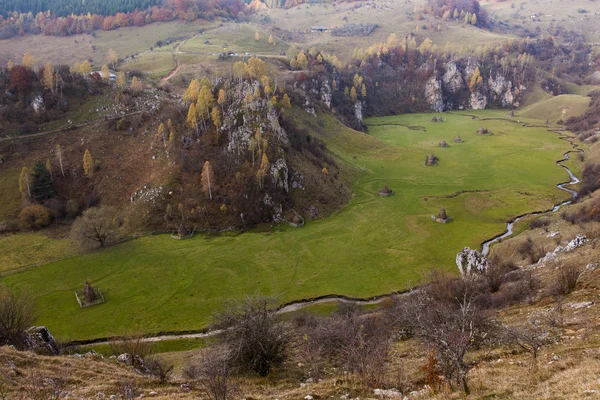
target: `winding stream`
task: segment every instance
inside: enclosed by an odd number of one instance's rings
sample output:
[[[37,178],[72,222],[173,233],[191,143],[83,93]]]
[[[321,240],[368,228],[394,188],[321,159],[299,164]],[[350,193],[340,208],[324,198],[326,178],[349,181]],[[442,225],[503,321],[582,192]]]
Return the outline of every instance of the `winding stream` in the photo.
[[[492,244],[500,242],[513,234],[515,224],[524,218],[528,217],[555,213],[563,207],[572,203],[573,200],[577,194],[577,192],[566,187],[580,183],[580,179],[575,176],[570,169],[563,164],[566,161],[570,160],[569,154],[575,152],[580,152],[582,151],[577,149],[564,153],[564,159],[557,161],[557,164],[569,173],[570,181],[556,185],[558,189],[565,191],[571,194],[571,199],[555,205],[552,210],[528,213],[518,217],[513,220],[508,222],[504,233],[482,243],[482,253],[484,256],[488,256]]]
[[[564,158],[555,163],[561,167],[569,174],[570,181],[558,184],[557,188],[571,194],[571,199],[555,205],[551,210],[533,212],[522,215],[508,222],[504,233],[482,243],[482,254],[486,257],[489,253],[491,245],[500,242],[513,234],[515,224],[526,217],[544,215],[554,213],[563,207],[572,203],[578,192],[567,187],[580,183],[580,179],[576,177],[570,169],[562,163],[570,160],[569,153],[578,153],[583,152],[577,145],[561,134],[561,139],[568,140],[574,149],[563,154]],[[300,310],[309,306],[334,301],[341,303],[354,304],[363,306],[379,304],[386,299],[404,294],[399,292],[386,294],[365,299],[355,298],[339,295],[327,295],[311,299],[306,299],[283,304],[277,309],[273,311],[278,314],[283,314]],[[157,336],[146,337],[140,340],[146,342],[154,342],[185,338],[194,339],[211,337],[220,334],[222,330],[199,330],[201,331],[181,332],[165,332]],[[76,345],[97,344],[109,344],[109,338],[98,338],[98,339],[78,341],[70,343]]]

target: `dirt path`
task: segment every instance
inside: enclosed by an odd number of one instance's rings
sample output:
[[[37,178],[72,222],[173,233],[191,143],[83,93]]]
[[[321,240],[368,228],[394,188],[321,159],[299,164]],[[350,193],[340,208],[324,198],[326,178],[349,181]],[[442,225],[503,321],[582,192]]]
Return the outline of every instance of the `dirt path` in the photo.
[[[0,142],[14,140],[22,140],[26,139],[39,137],[55,133],[65,132],[78,129],[98,122],[107,121],[124,118],[125,117],[136,115],[141,113],[141,111],[134,112],[112,117],[107,117],[91,120],[87,122],[81,124],[73,125],[66,127],[37,133],[33,134],[28,134],[15,136],[11,136],[0,138]]]

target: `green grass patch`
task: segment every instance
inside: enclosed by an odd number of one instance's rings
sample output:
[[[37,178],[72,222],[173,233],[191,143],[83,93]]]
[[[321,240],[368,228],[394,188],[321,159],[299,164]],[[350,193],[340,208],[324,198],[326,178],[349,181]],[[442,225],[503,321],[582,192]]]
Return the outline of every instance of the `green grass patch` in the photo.
[[[43,264],[72,255],[76,253],[75,247],[69,239],[58,239],[49,237],[41,233],[19,233],[19,234],[0,236],[0,272],[5,272],[14,269],[39,264]]]
[[[562,118],[564,122],[570,117],[583,115],[589,108],[590,98],[585,96],[577,95],[559,95],[533,104],[520,110],[515,114],[520,117],[536,119],[542,121],[548,120],[552,124],[557,124],[555,123]]]
[[[21,206],[22,199],[21,194],[19,191],[19,183],[20,170],[16,169],[7,171],[5,170],[0,170],[0,222],[8,220],[15,219]],[[13,156],[7,154],[6,157]],[[0,156],[4,156],[1,153]]]
[[[225,300],[258,293],[274,296],[284,302],[333,293],[356,297],[366,297],[402,289],[418,282],[431,267],[456,272],[455,256],[465,245],[477,249],[483,241],[503,231],[507,219],[530,211],[547,209],[569,196],[554,185],[567,179],[567,173],[554,163],[571,146],[543,128],[526,128],[509,120],[478,121],[461,114],[446,114],[444,123],[431,123],[432,114],[418,114],[369,119],[369,135],[345,128],[330,117],[322,116],[322,127],[318,128],[317,120],[297,110],[292,117],[304,120],[313,133],[322,137],[341,158],[364,170],[357,178],[354,197],[344,209],[325,219],[308,222],[305,228],[207,237],[199,235],[190,240],[176,241],[165,235],[143,237],[102,251],[75,257],[6,277],[3,284],[27,288],[35,294],[40,313],[39,323],[48,326],[54,334],[74,340],[136,332],[155,333],[162,331],[197,329],[206,326],[212,312],[219,309]],[[73,294],[86,280],[103,291],[106,303],[81,310]],[[454,219],[450,224],[437,224],[429,218],[443,206]],[[428,153],[435,153],[441,161],[437,167],[425,167],[424,162]],[[376,192],[387,183],[394,192],[393,197],[381,198]],[[474,113],[481,118],[503,117],[505,112],[483,111]],[[477,135],[476,131],[483,125],[491,131],[491,135]],[[451,140],[459,133],[465,143],[456,144]],[[451,145],[447,148],[437,147],[442,139]]]
[[[285,50],[290,46],[274,35],[275,45],[268,44],[269,33],[263,30],[259,27],[247,24],[227,24],[222,27],[205,32],[205,33],[187,41],[181,47],[182,51],[198,52],[219,53],[227,51],[255,54],[265,54],[278,55],[281,50]],[[259,40],[255,40],[255,32],[259,31]],[[210,44],[204,44],[207,40]]]
[[[152,77],[158,77],[167,74],[176,67],[176,63],[172,53],[167,52],[156,51],[152,52],[144,53],[138,56],[132,61],[121,65],[120,69],[124,71],[138,70],[151,76]]]

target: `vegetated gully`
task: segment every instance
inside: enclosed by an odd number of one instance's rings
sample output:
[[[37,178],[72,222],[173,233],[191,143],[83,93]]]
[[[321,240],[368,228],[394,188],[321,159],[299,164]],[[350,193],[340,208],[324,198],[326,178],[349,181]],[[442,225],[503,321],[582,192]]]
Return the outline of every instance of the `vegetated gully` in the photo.
[[[490,248],[494,243],[498,243],[513,234],[515,224],[521,220],[528,217],[555,213],[563,207],[572,203],[578,192],[566,187],[580,183],[580,179],[566,166],[562,164],[570,159],[569,153],[579,153],[583,152],[571,139],[563,135],[561,130],[556,130],[555,133],[561,135],[560,139],[567,140],[573,147],[573,149],[563,154],[563,159],[556,161],[556,164],[563,168],[569,175],[570,181],[558,184],[557,188],[571,194],[571,199],[560,203],[556,205],[551,209],[546,211],[537,211],[525,214],[515,218],[508,222],[505,232],[490,239],[482,243],[482,253],[485,257],[489,254]],[[361,306],[374,305],[378,304],[388,298],[400,295],[400,292],[395,292],[365,299],[353,298],[340,295],[326,295],[311,299],[294,301],[281,306],[274,312],[281,314],[297,311],[312,305],[335,301],[339,303],[353,304]],[[166,332],[162,333],[142,339],[142,341],[149,342],[155,342],[167,340],[182,339],[198,339],[216,336],[224,331],[220,330],[210,330],[206,329],[201,331],[175,332]],[[97,345],[110,343],[107,337],[97,339],[72,342],[72,344],[77,345],[95,344]]]

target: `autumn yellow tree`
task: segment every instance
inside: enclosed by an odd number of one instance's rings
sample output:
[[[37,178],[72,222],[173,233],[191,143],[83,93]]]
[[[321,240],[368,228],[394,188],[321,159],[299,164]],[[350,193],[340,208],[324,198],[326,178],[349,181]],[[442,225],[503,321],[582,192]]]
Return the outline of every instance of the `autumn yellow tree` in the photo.
[[[86,149],[84,155],[83,160],[83,164],[84,174],[88,177],[92,177],[94,173],[95,167],[94,161],[92,156],[88,149]]]
[[[212,200],[212,186],[214,183],[214,172],[212,166],[208,160],[204,164],[201,175],[201,181],[202,189],[203,193],[208,194],[210,199]]]
[[[366,86],[363,82],[361,89],[361,96],[363,99],[366,98],[367,94]]]
[[[291,102],[289,97],[286,92],[286,94],[283,95],[282,100],[282,104],[284,108],[289,109],[291,108]]]
[[[51,63],[47,63],[44,67],[42,81],[43,86],[48,90],[50,90],[53,94],[55,91],[55,86],[56,80],[54,68],[52,64]]]
[[[217,103],[221,107],[221,111],[223,114],[224,110],[223,109],[226,98],[226,93],[224,89],[220,89],[218,93]]]
[[[190,83],[184,94],[183,99],[186,102],[192,102],[197,100],[199,94],[200,88],[200,84],[198,80],[197,79],[193,79]]]
[[[45,165],[46,170],[49,172],[51,180],[53,180],[53,176],[51,160],[49,159],[47,159]]]
[[[167,145],[167,137],[166,133],[167,131],[165,125],[162,123],[161,122],[158,128],[156,136],[158,140],[162,140],[165,148]]]
[[[258,31],[255,31],[255,33],[254,37],[255,41],[259,41],[260,39],[260,35]]]
[[[204,119],[209,117],[209,112],[210,108],[214,100],[210,88],[206,86],[202,86],[199,93],[196,106],[196,110],[205,129],[207,128],[204,124]]]
[[[211,118],[214,125],[216,129],[218,139],[220,136],[220,130],[222,119],[221,110],[217,107],[213,107],[211,111]]]
[[[14,66],[14,62],[11,60],[9,60],[7,64],[7,69],[10,71]]]
[[[35,57],[34,57],[30,54],[32,53],[26,52],[23,57],[22,61],[22,65],[25,67],[32,69],[34,69],[35,65],[36,65],[36,61]]]
[[[108,50],[107,57],[108,61],[112,64],[113,71],[115,68],[115,64],[117,63],[118,59],[117,53],[116,53],[112,48]]]
[[[143,85],[141,81],[136,78],[138,77],[134,77],[130,85],[130,90],[131,90],[133,94],[139,94],[143,89]]]
[[[168,144],[170,145],[174,142],[176,134],[176,132],[173,124],[171,119],[169,119],[167,123],[167,126],[169,134]]]
[[[110,82],[110,75],[111,75],[108,67],[105,63],[101,68],[101,76],[106,82]]]
[[[19,181],[19,189],[21,194],[27,199],[31,199],[31,181],[32,179],[31,172],[27,167],[23,167],[20,174]]]
[[[260,189],[262,189],[264,185],[264,179],[266,176],[268,172],[270,167],[270,163],[268,158],[266,154],[266,152],[264,152],[262,156],[261,163],[261,164],[258,171],[257,172],[257,179],[259,186]]]
[[[196,107],[194,103],[192,103],[189,108],[189,109],[186,122],[191,129],[195,129],[198,136],[198,130],[198,115],[196,109]]]
[[[268,39],[268,43],[273,46],[275,46],[275,41],[273,35],[271,34]]]
[[[469,88],[472,89],[479,84],[482,83],[483,79],[481,76],[481,73],[479,67],[476,67],[476,68],[471,77],[469,81]]]
[[[308,65],[308,60],[306,55],[304,52],[300,52],[297,57],[296,60],[297,63],[299,68],[304,69],[306,69]]]
[[[267,67],[265,62],[258,58],[253,57],[248,60],[246,70],[248,74],[251,78],[258,79],[267,73]]]
[[[357,99],[357,94],[356,89],[353,85],[350,91],[350,97],[352,101],[356,101]]]
[[[246,68],[245,64],[241,61],[236,61],[233,65],[233,74],[234,78],[241,82],[244,77],[245,72]]]
[[[117,73],[116,82],[117,87],[121,89],[125,88],[126,86],[126,80],[125,73],[122,71],[121,71]]]
[[[87,60],[84,61],[84,62],[79,65],[79,71],[84,78],[89,78],[92,68],[90,62]]]

